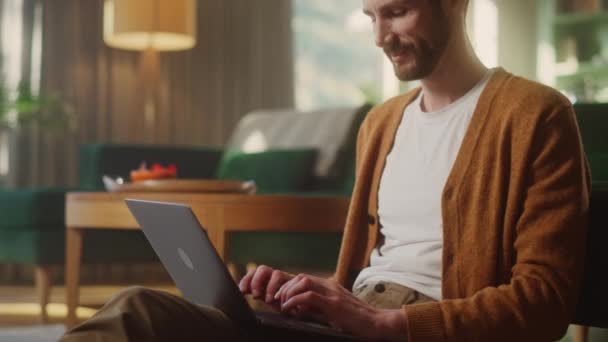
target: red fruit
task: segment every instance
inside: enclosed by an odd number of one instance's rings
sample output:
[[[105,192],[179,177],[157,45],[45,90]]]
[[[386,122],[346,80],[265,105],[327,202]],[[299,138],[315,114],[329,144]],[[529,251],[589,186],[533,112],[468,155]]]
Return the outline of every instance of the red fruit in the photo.
[[[147,170],[145,162],[141,162],[139,169],[132,170],[130,174],[132,182],[154,179],[158,179],[175,178],[177,174],[177,167],[171,163],[167,168],[158,163],[154,163],[151,168]]]

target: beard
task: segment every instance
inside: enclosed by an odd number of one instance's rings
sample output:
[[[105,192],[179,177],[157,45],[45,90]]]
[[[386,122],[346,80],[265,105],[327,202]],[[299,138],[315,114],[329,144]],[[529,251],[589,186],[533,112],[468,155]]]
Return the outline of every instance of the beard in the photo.
[[[384,48],[384,52],[392,62],[394,71],[397,78],[402,81],[410,81],[423,79],[431,74],[435,69],[447,47],[451,33],[447,22],[442,18],[434,21],[438,24],[432,30],[430,37],[426,40],[420,39],[414,42],[403,43],[397,39],[391,44]],[[409,61],[398,63],[392,61],[391,55],[405,54],[409,56]]]

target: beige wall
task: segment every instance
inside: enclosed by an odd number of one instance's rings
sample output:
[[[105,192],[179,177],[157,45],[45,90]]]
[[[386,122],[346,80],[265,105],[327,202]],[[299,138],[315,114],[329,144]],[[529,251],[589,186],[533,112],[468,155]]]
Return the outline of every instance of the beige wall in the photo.
[[[498,62],[508,70],[516,74],[532,79],[536,79],[537,39],[537,6],[537,0],[496,0],[499,15],[498,32],[499,37],[498,52]]]
[[[538,0],[471,0],[471,10],[469,14],[469,29],[471,37],[474,42],[492,27],[475,27],[479,22],[474,16],[488,16],[488,13],[476,11],[476,3],[485,2],[491,7],[495,7],[497,14],[497,22],[489,22],[485,25],[496,25],[497,31],[496,43],[497,53],[497,59],[496,64],[517,75],[536,80],[536,69],[538,32],[538,4]]]

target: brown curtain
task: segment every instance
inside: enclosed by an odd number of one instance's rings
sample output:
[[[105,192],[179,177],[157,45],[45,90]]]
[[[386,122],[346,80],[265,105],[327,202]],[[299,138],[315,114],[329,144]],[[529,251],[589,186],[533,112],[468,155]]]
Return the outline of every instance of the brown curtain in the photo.
[[[20,132],[18,142],[17,185],[76,186],[78,167],[77,152],[79,144],[97,142],[173,144],[186,145],[224,145],[237,121],[252,109],[293,107],[293,71],[291,17],[291,2],[287,0],[212,0],[198,1],[197,15],[198,27],[196,47],[190,51],[160,53],[158,62],[160,69],[159,93],[156,118],[151,126],[145,125],[143,105],[141,99],[142,64],[150,57],[138,52],[122,51],[106,47],[102,39],[102,16],[103,0],[24,0],[32,9],[35,3],[42,3],[43,21],[43,37],[41,91],[45,93],[58,93],[70,104],[77,115],[78,128],[72,131],[66,130],[60,135],[48,133],[42,127],[31,127]]]

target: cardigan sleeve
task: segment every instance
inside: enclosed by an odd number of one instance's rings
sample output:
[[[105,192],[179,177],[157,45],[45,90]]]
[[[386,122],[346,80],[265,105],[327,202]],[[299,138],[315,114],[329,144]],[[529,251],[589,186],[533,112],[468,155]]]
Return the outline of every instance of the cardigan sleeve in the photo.
[[[559,107],[550,112],[535,130],[527,168],[528,180],[526,194],[515,229],[516,234],[514,242],[515,262],[511,270],[512,277],[509,283],[496,287],[487,287],[469,298],[444,300],[439,302],[408,306],[404,306],[408,322],[410,342],[427,341],[544,341],[558,340],[564,333],[573,316],[578,294],[581,271],[583,265],[589,198],[589,175],[573,109],[569,105]]]

